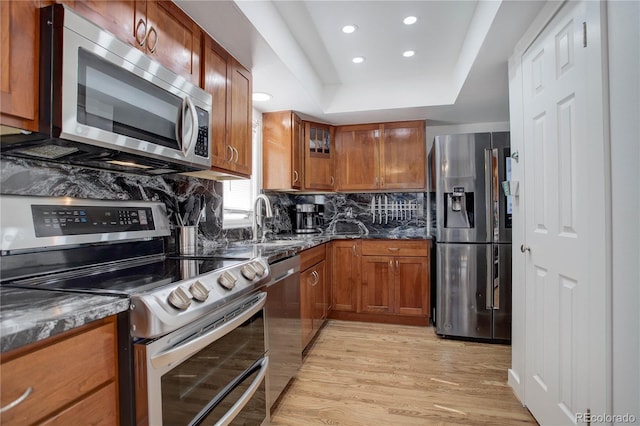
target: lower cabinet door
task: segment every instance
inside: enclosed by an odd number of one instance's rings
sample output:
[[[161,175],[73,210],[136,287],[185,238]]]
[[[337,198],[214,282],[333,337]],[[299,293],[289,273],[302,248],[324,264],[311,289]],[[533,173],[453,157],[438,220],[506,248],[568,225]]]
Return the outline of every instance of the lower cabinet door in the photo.
[[[315,279],[313,272],[313,268],[309,268],[300,274],[300,303],[301,325],[301,339],[303,349],[306,347],[313,337],[314,333],[313,323],[314,305],[314,288],[313,284]]]
[[[428,260],[424,257],[396,257],[394,260],[394,313],[405,315],[412,315],[421,316],[428,315],[429,311],[429,274],[430,272]]]
[[[362,263],[361,305],[361,312],[376,313],[391,313],[393,308],[393,292],[394,270],[393,257],[381,256],[362,256]]]

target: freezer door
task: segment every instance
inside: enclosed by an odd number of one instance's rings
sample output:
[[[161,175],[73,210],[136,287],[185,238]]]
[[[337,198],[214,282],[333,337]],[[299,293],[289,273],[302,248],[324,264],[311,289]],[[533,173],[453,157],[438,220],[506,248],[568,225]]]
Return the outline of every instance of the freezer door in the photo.
[[[435,140],[436,204],[437,229],[436,234],[437,240],[443,242],[492,242],[491,217],[487,209],[491,196],[491,188],[486,181],[491,179],[491,164],[487,165],[485,158],[487,151],[491,152],[491,133],[479,133],[475,134],[466,134],[437,136]]]
[[[511,293],[512,285],[512,244],[493,244],[493,277],[492,281],[493,293],[492,301],[493,319],[493,339],[511,340],[512,295]]]
[[[487,300],[487,285],[488,280],[492,274],[492,269],[488,267],[493,263],[493,253],[491,244],[437,244],[437,282],[436,331],[439,335],[488,339],[492,338],[492,314],[491,299]]]

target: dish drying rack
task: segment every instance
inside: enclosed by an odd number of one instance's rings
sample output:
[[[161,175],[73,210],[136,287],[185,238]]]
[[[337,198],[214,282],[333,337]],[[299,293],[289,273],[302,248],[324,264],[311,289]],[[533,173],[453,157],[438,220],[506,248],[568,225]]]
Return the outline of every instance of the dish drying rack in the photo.
[[[409,220],[417,217],[418,207],[418,202],[416,201],[407,200],[389,201],[387,196],[373,196],[371,202],[372,223],[387,224],[391,220]]]

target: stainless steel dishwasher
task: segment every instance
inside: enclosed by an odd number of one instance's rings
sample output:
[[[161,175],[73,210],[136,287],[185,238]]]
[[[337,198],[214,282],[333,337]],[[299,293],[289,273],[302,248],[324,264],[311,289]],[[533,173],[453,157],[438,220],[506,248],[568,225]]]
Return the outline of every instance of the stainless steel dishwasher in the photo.
[[[294,256],[270,264],[271,278],[266,287],[267,298],[266,307],[266,329],[269,358],[269,370],[267,378],[267,407],[272,410],[276,401],[291,379],[297,374],[302,362],[300,305],[300,261],[299,256]]]

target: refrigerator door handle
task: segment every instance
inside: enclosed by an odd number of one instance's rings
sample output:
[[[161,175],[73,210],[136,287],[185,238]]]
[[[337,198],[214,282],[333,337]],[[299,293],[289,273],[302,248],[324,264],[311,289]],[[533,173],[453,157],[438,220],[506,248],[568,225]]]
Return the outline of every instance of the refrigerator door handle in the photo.
[[[486,310],[493,310],[494,280],[495,255],[493,252],[493,245],[489,243],[486,258],[487,265],[486,272],[486,289],[485,300]]]
[[[488,240],[493,242],[494,238],[490,233],[494,231],[494,206],[493,183],[494,161],[494,156],[498,152],[494,153],[494,149],[485,149],[484,153],[485,167],[485,180],[484,184],[485,188],[485,198],[488,208],[486,214],[486,226],[487,234],[491,235]]]
[[[493,297],[492,295],[493,303],[493,310],[499,310],[500,308],[500,260],[499,251],[496,245],[494,249],[493,272]]]

